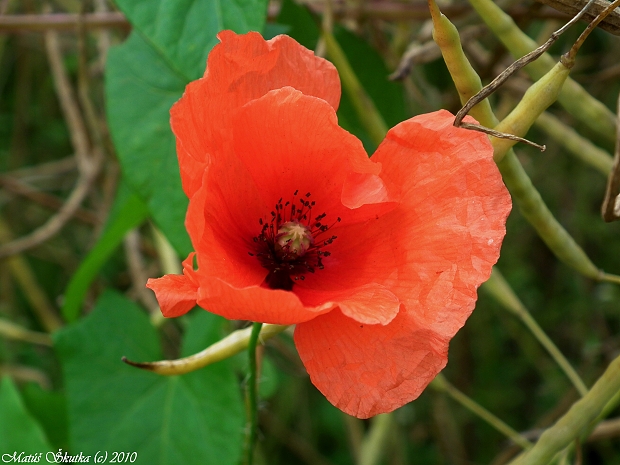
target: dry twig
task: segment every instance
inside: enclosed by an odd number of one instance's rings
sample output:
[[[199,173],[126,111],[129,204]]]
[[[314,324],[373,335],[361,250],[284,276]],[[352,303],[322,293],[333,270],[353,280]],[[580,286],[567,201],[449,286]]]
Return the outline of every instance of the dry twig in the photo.
[[[454,122],[454,126],[459,127],[464,127],[482,132],[498,137],[528,143],[544,151],[544,147],[511,134],[499,133],[488,128],[477,125],[466,123],[462,123],[463,119],[473,107],[485,99],[493,93],[514,73],[528,64],[534,61],[549,49],[562,33],[579,20],[594,0],[590,0],[586,6],[574,17],[565,25],[557,31],[553,33],[545,43],[536,49],[517,60],[501,73],[490,83],[468,101],[457,114]]]
[[[78,180],[67,200],[60,210],[43,225],[31,233],[14,241],[0,247],[0,258],[16,254],[36,246],[47,240],[59,232],[66,223],[75,213],[90,190],[91,186],[99,171],[103,157],[99,149],[90,150],[89,138],[64,65],[57,33],[50,30],[45,33],[45,44],[54,82],[64,116],[69,128],[72,144],[74,148],[79,174]]]
[[[57,197],[42,191],[20,180],[12,178],[8,176],[0,175],[0,186],[7,191],[27,198],[35,202],[44,207],[56,210],[62,208],[63,201]],[[83,222],[93,225],[98,225],[100,222],[99,218],[92,212],[83,208],[78,208],[73,216]]]
[[[587,0],[536,0],[547,5],[548,5],[557,10],[568,14],[572,16],[581,10],[585,5]],[[618,9],[611,13],[600,25],[601,28],[615,35],[620,35],[620,9]],[[605,0],[595,0],[589,11],[584,14],[583,19],[589,22],[593,21],[595,17],[609,5],[609,2]]]
[[[78,14],[47,13],[45,14],[0,15],[0,29],[3,33],[10,32],[15,32],[27,30],[34,31],[65,30],[75,30],[80,19]],[[84,26],[88,29],[106,29],[114,27],[129,30],[131,25],[122,13],[118,12],[107,12],[103,13],[91,13],[84,16]]]
[[[388,78],[395,81],[402,80],[410,74],[414,65],[427,63],[435,60],[441,58],[441,51],[438,46],[432,39],[422,44],[415,42],[410,45],[402,57],[397,69]],[[460,35],[462,43],[468,42],[478,37],[482,34],[483,30],[482,26],[474,26],[466,28]]]
[[[619,95],[617,107],[617,138],[613,165],[610,173],[608,179],[605,196],[601,209],[603,218],[607,222],[611,222],[620,220],[620,97]]]
[[[125,251],[125,254],[131,277],[133,287],[143,305],[147,308],[152,317],[154,315],[160,316],[160,311],[159,305],[153,293],[144,286],[150,276],[145,269],[143,258],[140,249],[140,236],[137,230],[133,228],[125,237],[123,242]]]

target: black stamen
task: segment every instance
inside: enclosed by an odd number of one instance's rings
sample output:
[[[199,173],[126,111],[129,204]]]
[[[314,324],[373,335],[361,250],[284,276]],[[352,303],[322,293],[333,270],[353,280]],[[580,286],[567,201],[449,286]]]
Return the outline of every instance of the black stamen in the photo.
[[[263,285],[273,289],[292,290],[296,281],[305,280],[305,273],[313,273],[324,268],[323,260],[332,254],[323,249],[331,244],[338,237],[334,235],[321,241],[316,239],[342,220],[339,216],[332,224],[327,224],[323,221],[327,216],[326,211],[316,216],[311,213],[316,205],[316,201],[310,201],[311,193],[307,192],[302,198],[297,198],[299,191],[293,192],[293,198],[284,202],[282,197],[275,204],[274,210],[270,212],[271,220],[258,219],[261,229],[259,234],[253,238],[250,244],[252,248],[248,255],[257,258],[263,267],[269,271]],[[281,226],[287,223],[297,223],[307,229],[307,233],[311,234],[313,241],[300,255],[289,239],[284,243],[278,241],[282,236]]]

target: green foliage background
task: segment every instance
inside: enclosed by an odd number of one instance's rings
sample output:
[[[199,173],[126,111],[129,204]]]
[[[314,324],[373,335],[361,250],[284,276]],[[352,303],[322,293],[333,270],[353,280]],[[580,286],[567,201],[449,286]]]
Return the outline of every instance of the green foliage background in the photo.
[[[261,31],[267,37],[284,31],[309,48],[317,47],[321,19],[293,0],[282,0],[278,15],[267,22],[267,0],[116,0],[116,6],[132,23],[129,35],[116,31],[102,76],[93,34],[83,35],[82,44],[91,63],[90,95],[109,143],[102,173],[84,208],[96,216],[94,223],[70,221],[58,236],[20,256],[22,265],[34,274],[30,289],[18,276],[16,261],[0,260],[0,318],[36,331],[45,332],[30,295],[34,285],[67,325],[54,332],[51,348],[0,336],[0,453],[63,451],[93,455],[98,451],[138,452],[137,464],[239,464],[245,425],[243,391],[246,363],[241,355],[185,376],[165,378],[121,364],[120,357],[146,361],[195,353],[234,329],[234,324],[200,310],[155,327],[140,304],[121,245],[128,232],[138,227],[149,276],[161,276],[152,224],[162,232],[182,259],[192,248],[183,224],[187,201],[182,191],[168,111],[190,81],[200,76],[218,30]],[[549,426],[578,396],[554,362],[523,325],[482,291],[476,311],[451,344],[450,361],[445,373],[455,386],[519,431]],[[510,217],[499,267],[530,311],[590,386],[620,351],[620,288],[615,284],[593,282],[558,262],[517,210]],[[367,423],[354,421],[331,406],[310,384],[289,336],[284,334],[266,345],[261,382],[259,462],[272,465],[298,463],[343,465],[362,462],[357,456]],[[57,102],[39,34],[3,35],[0,28],[0,168],[3,178],[31,181],[55,197],[65,199],[75,178],[73,169],[56,178],[30,176],[23,170],[57,162],[72,153],[70,138]],[[456,112],[461,107],[441,58],[415,67],[404,84],[387,81],[406,45],[421,22],[404,18],[380,19],[367,16],[354,31],[349,20],[337,23],[334,34],[361,82],[389,127],[418,113],[444,107]],[[384,464],[503,463],[516,449],[504,437],[443,394],[429,389],[420,399],[395,412],[396,431],[385,440]],[[519,147],[519,157],[553,213],[600,268],[620,274],[619,225],[603,223],[598,212],[605,187],[605,176],[568,154],[561,144],[535,126],[527,137],[549,146],[545,154]],[[620,41],[606,32],[596,31],[582,52],[573,76],[611,109],[620,88],[620,78],[602,78],[602,68],[612,66]],[[5,181],[0,196],[0,244],[30,231],[50,216],[50,211],[12,192]],[[614,435],[584,445],[587,464],[620,464],[619,429]],[[513,3],[529,12],[520,17],[520,26],[532,36],[548,34],[558,24],[537,14],[539,7],[525,0]],[[345,92],[337,115],[342,126],[358,136],[371,154],[375,148]],[[479,42],[492,57],[479,71],[487,82],[507,60],[503,47],[488,33]],[[65,66],[74,81],[78,80],[79,56],[75,31],[64,33]],[[551,109],[562,120],[611,153],[613,144],[596,136],[557,108]],[[523,88],[525,77],[521,75],[493,101],[501,112]],[[551,52],[563,53],[578,32],[570,31]],[[79,11],[79,1],[58,2],[71,11]],[[31,2],[15,14],[36,11],[38,2]],[[480,21],[471,15],[462,21],[463,28]]]

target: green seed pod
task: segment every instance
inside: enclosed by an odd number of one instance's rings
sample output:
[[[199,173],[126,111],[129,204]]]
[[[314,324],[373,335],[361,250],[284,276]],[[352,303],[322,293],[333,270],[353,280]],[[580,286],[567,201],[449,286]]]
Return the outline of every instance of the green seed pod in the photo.
[[[553,103],[557,100],[559,94],[571,70],[560,61],[546,74],[529,88],[519,103],[508,116],[497,125],[494,129],[498,131],[523,137],[539,116],[543,112]],[[492,138],[492,142],[495,152],[494,159],[499,162],[516,141],[505,139]]]
[[[609,141],[615,141],[615,116],[605,105],[590,95],[581,85],[569,78],[558,97],[558,101],[571,115],[598,134],[602,135]],[[469,0],[472,6],[487,25],[516,59],[537,48],[537,44],[523,32],[519,28],[508,14],[503,11],[491,0]],[[545,53],[538,60],[523,68],[533,79],[539,79],[555,65],[555,61],[549,54]]]

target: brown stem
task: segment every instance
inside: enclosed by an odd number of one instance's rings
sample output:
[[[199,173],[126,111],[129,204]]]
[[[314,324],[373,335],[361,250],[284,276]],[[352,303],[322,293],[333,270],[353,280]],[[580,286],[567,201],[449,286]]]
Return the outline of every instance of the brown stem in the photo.
[[[54,13],[47,14],[2,15],[0,15],[0,30],[4,33],[10,32],[27,31],[68,30],[75,30],[79,20],[80,15],[76,14]],[[123,14],[119,12],[106,12],[104,13],[90,13],[85,15],[83,20],[85,29],[98,29],[119,28],[128,30],[132,27]]]
[[[0,257],[13,255],[36,246],[57,234],[78,209],[88,193],[99,171],[103,157],[101,150],[94,149],[91,155],[89,137],[64,65],[57,33],[49,29],[45,34],[45,45],[55,86],[63,113],[69,129],[71,140],[75,153],[79,175],[76,185],[65,203],[58,212],[43,225],[31,233],[14,241],[0,247]]]

